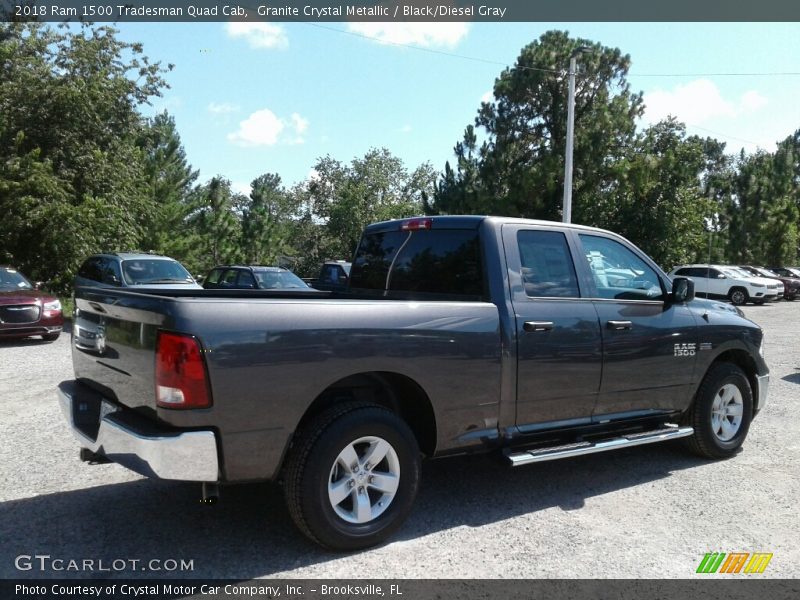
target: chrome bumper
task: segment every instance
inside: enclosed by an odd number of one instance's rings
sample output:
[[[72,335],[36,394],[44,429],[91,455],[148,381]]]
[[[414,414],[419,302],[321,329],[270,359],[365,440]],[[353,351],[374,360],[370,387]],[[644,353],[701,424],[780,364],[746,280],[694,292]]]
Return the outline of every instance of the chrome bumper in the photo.
[[[121,411],[114,405],[96,397],[78,399],[76,389],[80,385],[70,382],[61,385],[58,390],[60,405],[74,436],[82,446],[138,473],[154,478],[189,481],[217,482],[219,478],[218,456],[215,435],[212,431],[156,432],[142,433],[125,424],[118,416]],[[92,421],[91,413],[96,414],[100,422],[94,425],[97,431],[95,439],[76,423],[76,418]]]
[[[764,408],[767,400],[769,384],[769,373],[765,375],[756,375],[757,387],[757,396],[755,409],[760,410]]]

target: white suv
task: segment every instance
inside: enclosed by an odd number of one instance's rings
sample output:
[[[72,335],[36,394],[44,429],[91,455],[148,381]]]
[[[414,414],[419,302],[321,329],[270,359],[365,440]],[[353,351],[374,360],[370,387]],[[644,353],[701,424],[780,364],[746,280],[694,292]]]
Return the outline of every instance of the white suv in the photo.
[[[733,267],[721,265],[706,265],[696,264],[677,267],[670,273],[670,277],[681,276],[689,278],[694,281],[697,296],[721,299],[727,299],[736,305],[743,305],[749,301],[759,305],[768,300],[777,300],[779,293],[778,282],[762,278],[753,277]]]

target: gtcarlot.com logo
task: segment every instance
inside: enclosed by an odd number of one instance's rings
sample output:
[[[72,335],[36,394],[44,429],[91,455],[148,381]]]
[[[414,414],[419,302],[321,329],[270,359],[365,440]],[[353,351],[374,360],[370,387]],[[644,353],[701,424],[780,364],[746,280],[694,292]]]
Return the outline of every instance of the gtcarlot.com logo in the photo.
[[[737,552],[731,553],[713,552],[711,553],[706,553],[697,568],[696,573],[707,574],[719,573],[722,574],[758,574],[763,573],[766,569],[773,556],[773,553],[759,553]]]
[[[19,571],[62,572],[103,572],[142,571],[163,572],[194,571],[193,560],[166,558],[168,559],[146,559],[124,558],[107,559],[89,558],[60,558],[49,555],[18,555],[15,560],[15,567]]]

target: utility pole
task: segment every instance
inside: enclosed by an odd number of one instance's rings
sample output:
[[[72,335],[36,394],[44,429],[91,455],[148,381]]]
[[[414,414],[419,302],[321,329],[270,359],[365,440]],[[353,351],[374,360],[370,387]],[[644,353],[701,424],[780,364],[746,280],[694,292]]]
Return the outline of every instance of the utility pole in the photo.
[[[575,78],[576,74],[577,56],[583,53],[589,52],[591,49],[585,46],[580,46],[573,51],[570,57],[569,70],[567,131],[565,165],[564,188],[562,215],[562,221],[565,223],[571,223],[572,203],[573,156],[574,132]]]

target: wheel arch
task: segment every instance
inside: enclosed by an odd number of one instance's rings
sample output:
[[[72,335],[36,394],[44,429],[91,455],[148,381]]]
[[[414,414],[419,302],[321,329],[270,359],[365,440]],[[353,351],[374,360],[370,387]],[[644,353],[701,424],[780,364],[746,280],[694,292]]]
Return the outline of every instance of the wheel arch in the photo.
[[[750,385],[751,391],[753,398],[753,407],[758,406],[758,394],[759,390],[757,381],[758,367],[755,360],[749,352],[742,348],[728,348],[717,355],[712,362],[708,364],[701,379],[698,383],[698,387],[709,371],[714,365],[725,362],[734,364],[740,368],[744,373]]]
[[[316,397],[305,411],[298,424],[296,430],[301,429],[319,414],[339,402],[356,400],[383,406],[396,413],[406,422],[413,432],[421,451],[428,456],[434,455],[437,443],[437,425],[433,406],[428,395],[422,387],[410,377],[396,372],[384,371],[371,371],[352,374],[343,377],[331,384]]]

